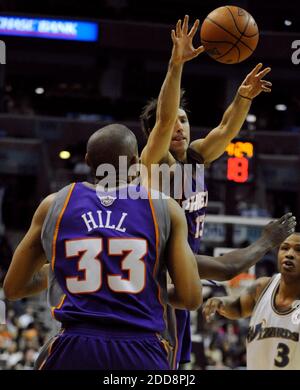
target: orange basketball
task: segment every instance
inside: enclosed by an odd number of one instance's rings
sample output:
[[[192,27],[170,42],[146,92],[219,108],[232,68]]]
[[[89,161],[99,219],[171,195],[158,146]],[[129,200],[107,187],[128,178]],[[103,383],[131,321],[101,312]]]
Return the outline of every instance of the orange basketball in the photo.
[[[259,37],[259,31],[256,23],[253,17],[245,10],[236,6],[224,6],[214,10],[207,16],[202,25],[200,34],[201,36],[202,45],[204,45],[206,51],[211,57],[217,61],[228,64],[232,64],[242,62],[252,54],[256,48]]]

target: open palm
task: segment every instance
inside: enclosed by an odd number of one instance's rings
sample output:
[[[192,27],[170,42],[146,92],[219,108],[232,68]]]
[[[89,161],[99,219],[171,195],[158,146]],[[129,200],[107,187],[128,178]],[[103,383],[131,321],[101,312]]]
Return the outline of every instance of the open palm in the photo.
[[[194,48],[193,43],[193,39],[198,28],[199,24],[199,20],[197,18],[189,33],[188,28],[189,17],[187,14],[184,19],[183,23],[179,19],[176,25],[176,31],[172,29],[171,35],[173,43],[173,49],[172,54],[171,61],[176,64],[181,64],[194,58],[204,51],[204,46],[197,47],[199,48]]]

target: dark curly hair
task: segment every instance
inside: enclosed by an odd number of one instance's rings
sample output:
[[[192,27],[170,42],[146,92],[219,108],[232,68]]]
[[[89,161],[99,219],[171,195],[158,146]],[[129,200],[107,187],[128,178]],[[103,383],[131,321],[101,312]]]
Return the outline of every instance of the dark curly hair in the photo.
[[[157,104],[158,100],[156,97],[156,99],[152,98],[147,103],[144,107],[140,116],[142,130],[147,139],[155,125],[156,119]],[[180,98],[180,103],[179,107],[184,110],[187,111],[187,102],[185,96],[184,98],[185,90],[181,89]]]

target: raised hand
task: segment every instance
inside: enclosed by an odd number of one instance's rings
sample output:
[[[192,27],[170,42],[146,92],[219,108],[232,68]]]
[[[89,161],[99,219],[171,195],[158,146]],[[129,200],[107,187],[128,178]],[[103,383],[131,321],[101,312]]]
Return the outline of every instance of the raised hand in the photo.
[[[176,30],[172,30],[171,35],[173,43],[173,48],[171,60],[174,64],[182,64],[196,57],[205,50],[203,45],[197,48],[194,48],[193,43],[193,39],[198,28],[199,24],[199,20],[197,18],[189,33],[188,30],[189,15],[185,15],[183,23],[179,19],[176,25]]]
[[[264,227],[263,231],[262,236],[269,241],[271,247],[276,247],[280,245],[285,239],[295,231],[296,222],[296,218],[291,213],[287,213],[279,219],[275,221],[270,222],[267,226]]]
[[[262,92],[271,92],[272,83],[262,78],[271,71],[270,66],[260,71],[263,65],[262,63],[259,63],[246,77],[241,85],[238,90],[238,94],[243,97],[247,98],[251,100],[257,96]]]

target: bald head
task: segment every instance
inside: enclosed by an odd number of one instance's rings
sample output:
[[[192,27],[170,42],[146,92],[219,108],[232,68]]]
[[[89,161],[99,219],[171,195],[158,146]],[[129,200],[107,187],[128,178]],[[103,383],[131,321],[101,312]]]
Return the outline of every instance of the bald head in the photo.
[[[134,164],[138,158],[138,151],[137,140],[133,132],[124,125],[116,124],[111,124],[100,129],[92,134],[87,143],[87,150],[86,159],[87,163],[93,170],[95,172],[100,164],[110,164],[114,166],[116,170],[118,170],[119,164],[119,156],[126,156],[129,165]]]

